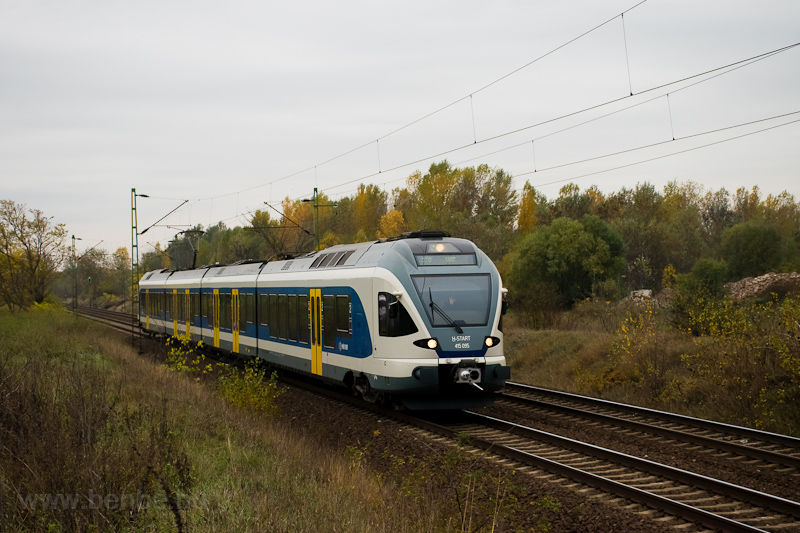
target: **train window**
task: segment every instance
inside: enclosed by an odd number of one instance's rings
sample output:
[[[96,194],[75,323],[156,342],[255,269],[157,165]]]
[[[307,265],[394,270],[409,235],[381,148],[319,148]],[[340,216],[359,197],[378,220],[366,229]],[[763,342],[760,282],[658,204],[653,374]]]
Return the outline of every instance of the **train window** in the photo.
[[[255,324],[256,322],[255,293],[246,293],[246,324]]]
[[[299,340],[300,343],[309,344],[309,299],[308,295],[300,295],[298,298],[298,318]]]
[[[211,294],[209,293],[201,293],[201,317],[205,319],[209,317],[210,302]]]
[[[287,339],[287,330],[288,326],[287,321],[287,294],[278,294],[278,310],[279,332],[279,338],[285,340]]]
[[[416,333],[418,330],[408,312],[400,301],[393,295],[389,293],[380,292],[378,296],[379,328],[379,336],[398,337]]]
[[[231,294],[229,293],[227,294],[220,294],[220,327],[226,329],[231,329],[232,301]]]
[[[288,295],[288,340],[297,341],[297,331],[298,327],[297,318],[297,295]]]
[[[183,322],[185,317],[184,318],[185,304],[185,294],[181,291],[178,295],[178,307],[176,315],[179,322]]]
[[[335,308],[335,298],[331,295],[323,295],[322,309],[323,315],[323,336],[324,346],[327,347],[334,348],[335,346],[336,329]]]
[[[328,264],[328,266],[332,267],[337,265],[339,260],[344,256],[345,252],[341,251],[343,252],[337,252]]]
[[[199,291],[191,294],[192,299],[193,321],[198,322],[200,318],[201,306],[201,300]]]
[[[278,338],[278,296],[275,294],[269,294],[269,314],[271,322],[270,323],[270,338]]]
[[[247,293],[239,293],[237,298],[238,308],[238,324],[237,326],[240,332],[246,331],[247,317]]]
[[[336,323],[337,335],[341,337],[350,337],[352,330],[351,310],[350,301],[350,296],[340,296],[336,296]]]
[[[259,294],[259,304],[258,308],[259,318],[259,324],[266,327],[269,323],[269,294]]]
[[[333,266],[343,266],[345,263],[354,252],[354,250],[350,250],[345,252],[344,253]]]
[[[491,282],[488,274],[472,274],[468,275],[415,275],[411,277],[420,298],[423,302],[423,307],[433,327],[450,327],[454,324],[461,326],[485,326],[488,322],[492,299]]]

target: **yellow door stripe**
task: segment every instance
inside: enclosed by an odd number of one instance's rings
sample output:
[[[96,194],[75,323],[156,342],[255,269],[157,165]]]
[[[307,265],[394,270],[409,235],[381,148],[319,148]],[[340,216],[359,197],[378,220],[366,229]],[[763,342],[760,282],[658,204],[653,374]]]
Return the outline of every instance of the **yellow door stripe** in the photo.
[[[215,348],[219,348],[219,289],[213,289],[212,309],[214,334],[213,339],[213,344]]]
[[[321,311],[320,307],[321,299],[321,289],[310,289],[311,311],[311,327],[312,353],[311,370],[313,374],[322,375],[322,340],[320,336],[321,328],[320,320],[321,318]]]
[[[239,352],[239,294],[238,289],[232,289],[232,314],[231,312],[232,320],[231,328],[233,336],[233,352]]]

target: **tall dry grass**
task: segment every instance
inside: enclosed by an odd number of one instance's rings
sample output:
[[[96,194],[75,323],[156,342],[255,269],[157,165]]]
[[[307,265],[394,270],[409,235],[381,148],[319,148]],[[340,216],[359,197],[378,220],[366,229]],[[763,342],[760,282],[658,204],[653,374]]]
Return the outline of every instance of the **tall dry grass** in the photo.
[[[766,302],[753,301],[737,303],[727,299],[695,296],[672,308],[646,304],[614,304],[602,302],[584,302],[554,321],[559,329],[532,330],[510,324],[504,337],[507,357],[512,366],[512,378],[526,383],[599,397],[793,435],[800,435],[800,300],[791,298]]]
[[[7,531],[309,531],[374,532],[463,531],[492,528],[509,522],[514,510],[504,481],[485,476],[459,453],[447,459],[454,467],[444,476],[435,460],[423,467],[414,463],[405,483],[390,475],[380,475],[341,451],[320,446],[315,437],[321,428],[301,428],[279,423],[274,414],[237,406],[224,398],[207,378],[197,382],[193,373],[178,372],[139,354],[127,344],[130,339],[61,312],[0,315],[0,516]],[[35,509],[22,506],[18,495],[54,495],[78,495],[78,505],[66,509],[38,504]],[[119,507],[114,497],[139,493],[162,503],[156,506]],[[95,497],[104,497],[104,505],[90,505]]]

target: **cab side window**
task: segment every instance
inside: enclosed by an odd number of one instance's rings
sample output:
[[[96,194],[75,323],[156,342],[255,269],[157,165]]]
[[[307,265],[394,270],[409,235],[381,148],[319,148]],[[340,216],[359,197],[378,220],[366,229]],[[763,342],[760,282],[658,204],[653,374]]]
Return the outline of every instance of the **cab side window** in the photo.
[[[418,330],[406,309],[400,301],[393,295],[389,293],[381,292],[378,295],[379,331],[379,335],[389,337],[398,337],[416,333]]]

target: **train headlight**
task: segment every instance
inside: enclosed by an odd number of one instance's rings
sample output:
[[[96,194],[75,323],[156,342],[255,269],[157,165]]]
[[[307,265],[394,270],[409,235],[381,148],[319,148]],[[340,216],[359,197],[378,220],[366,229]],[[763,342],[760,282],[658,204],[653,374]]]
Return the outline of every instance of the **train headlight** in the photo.
[[[484,345],[486,348],[490,348],[499,344],[500,343],[500,339],[496,337],[493,337],[487,336],[484,341]]]
[[[413,344],[419,347],[428,349],[435,350],[439,348],[439,341],[435,338],[430,338],[428,339],[421,339],[416,341],[415,340]]]

